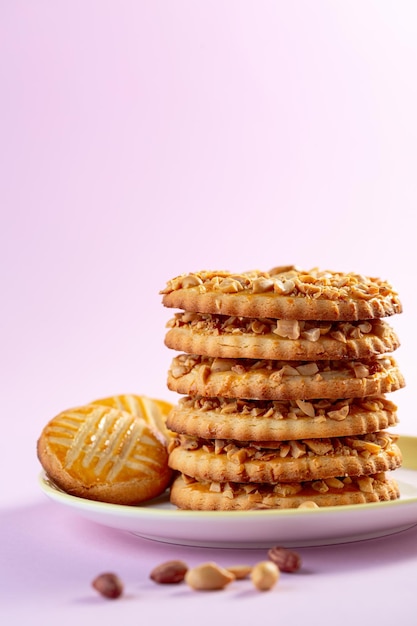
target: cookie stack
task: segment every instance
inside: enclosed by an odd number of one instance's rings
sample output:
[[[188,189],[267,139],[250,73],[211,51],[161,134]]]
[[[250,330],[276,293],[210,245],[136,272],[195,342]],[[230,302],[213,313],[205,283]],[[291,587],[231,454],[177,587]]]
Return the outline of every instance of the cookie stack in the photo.
[[[168,373],[168,389],[183,395],[168,416],[167,426],[176,434],[170,449],[169,465],[178,474],[171,488],[171,502],[180,508],[195,510],[238,510],[343,505],[395,499],[399,497],[398,486],[388,473],[401,465],[401,453],[396,443],[397,436],[386,430],[397,424],[396,406],[385,395],[404,386],[404,379],[391,353],[399,347],[398,336],[383,318],[403,311],[398,296],[387,281],[356,274],[317,270],[303,271],[293,266],[275,268],[267,272],[255,271],[238,274],[204,271],[180,276],[169,281],[162,293],[164,306],[180,309],[169,322],[165,342],[166,346],[181,353],[174,357]]]

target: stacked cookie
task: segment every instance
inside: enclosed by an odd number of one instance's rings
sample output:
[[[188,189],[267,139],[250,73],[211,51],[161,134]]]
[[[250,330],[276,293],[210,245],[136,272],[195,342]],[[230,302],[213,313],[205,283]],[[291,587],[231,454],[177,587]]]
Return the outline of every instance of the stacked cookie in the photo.
[[[238,274],[205,271],[180,276],[169,281],[163,291],[163,305],[181,310],[169,321],[165,342],[168,347],[182,353],[174,357],[168,373],[168,388],[183,395],[168,415],[167,427],[177,434],[170,448],[169,465],[178,475],[171,488],[171,501],[180,508],[196,510],[234,510],[342,505],[394,499],[399,496],[398,486],[388,473],[401,465],[401,454],[396,442],[397,437],[386,429],[397,424],[397,408],[385,395],[404,386],[404,379],[391,353],[399,347],[398,336],[383,318],[402,312],[401,304],[390,284],[378,278],[314,269],[306,272],[289,265],[266,272],[255,271]]]

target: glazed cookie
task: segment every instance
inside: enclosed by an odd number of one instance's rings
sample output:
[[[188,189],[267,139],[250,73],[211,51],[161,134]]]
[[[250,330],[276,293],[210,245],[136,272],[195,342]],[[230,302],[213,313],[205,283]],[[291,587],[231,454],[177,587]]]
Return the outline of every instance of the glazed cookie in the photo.
[[[281,440],[322,437],[336,437],[376,432],[396,425],[398,421],[396,405],[383,396],[337,400],[325,399],[308,401],[299,400],[266,401],[229,398],[206,398],[199,396],[187,396],[180,399],[177,405],[173,407],[168,417],[167,424],[172,431],[206,439],[232,439],[242,441],[252,441]]]
[[[178,351],[215,357],[291,360],[352,359],[369,358],[376,355],[394,351],[400,345],[397,335],[387,323],[381,320],[374,320],[354,322],[339,322],[305,321],[265,318],[241,317],[195,313],[186,311],[178,313],[168,323],[168,331],[165,338],[165,345]]]
[[[342,476],[363,476],[396,469],[401,466],[402,457],[399,449],[395,442],[397,438],[385,432],[380,432],[352,437],[303,439],[278,442],[242,442],[230,440],[207,440],[180,435],[177,441],[178,445],[171,450],[169,461],[170,468],[201,481],[252,483],[267,483],[312,481]]]
[[[172,479],[172,472],[168,465],[168,451],[161,435],[154,430],[144,419],[118,409],[100,405],[91,404],[65,411],[53,418],[44,428],[37,443],[38,458],[49,478],[59,487],[70,494],[89,499],[119,504],[137,504],[158,496],[166,489]]]
[[[396,481],[390,480],[383,474],[353,478],[347,477],[297,483],[279,483],[275,485],[230,483],[199,482],[182,475],[176,478],[171,488],[170,497],[172,503],[180,509],[197,510],[219,510],[223,511],[267,509],[286,509],[297,508],[307,502],[314,502],[320,507],[361,504],[366,503],[394,500],[399,497],[399,490]]]
[[[380,395],[403,387],[405,382],[395,360],[390,356],[358,361],[331,361],[323,360],[315,362],[212,358],[198,355],[182,354],[174,357],[169,370],[167,383],[170,390],[187,395],[215,396],[266,400],[363,397],[373,395]]]
[[[145,396],[133,394],[120,394],[122,395],[111,396],[93,401],[91,404],[106,406],[122,410],[131,414],[144,419],[151,427],[163,435],[167,442],[174,435],[167,427],[166,423],[167,417],[173,405],[165,400],[150,398]]]
[[[203,271],[181,275],[169,281],[161,292],[163,305],[195,312],[237,316],[301,320],[364,320],[389,316],[403,311],[397,294],[390,284],[378,278],[367,277],[353,273],[345,273],[315,269],[305,271],[293,266],[275,268],[267,272],[254,271],[235,274],[225,271]]]

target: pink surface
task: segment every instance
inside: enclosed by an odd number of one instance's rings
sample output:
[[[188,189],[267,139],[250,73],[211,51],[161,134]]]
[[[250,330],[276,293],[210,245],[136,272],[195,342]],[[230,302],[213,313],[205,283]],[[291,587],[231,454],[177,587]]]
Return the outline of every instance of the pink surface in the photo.
[[[413,2],[364,1],[360,3],[294,2],[87,1],[55,2],[3,2],[0,8],[0,181],[1,371],[3,442],[0,460],[2,556],[0,560],[0,610],[34,623],[35,608],[41,624],[101,619],[103,624],[117,616],[171,615],[170,623],[190,623],[208,598],[149,586],[143,578],[151,563],[176,553],[174,548],[133,539],[80,521],[46,501],[37,484],[36,440],[45,422],[65,408],[114,393],[133,392],[176,400],[166,388],[166,371],[173,355],[162,345],[169,313],[161,307],[159,292],[169,278],[189,270],[267,268],[289,263],[373,274],[389,279],[400,293],[405,312],[391,321],[403,341],[397,357],[407,379],[407,388],[395,394],[403,433],[417,435],[413,395],[417,347],[415,330],[416,222],[417,178],[415,174],[417,135],[416,112],[417,10]],[[307,569],[315,575],[285,579],[280,594],[263,596],[238,591],[216,597],[227,615],[253,616],[274,605],[280,616],[314,615],[313,599],[339,599],[342,588],[356,601],[338,613],[338,624],[349,623],[360,604],[368,615],[377,604],[368,586],[393,589],[374,616],[383,625],[411,602],[411,570],[417,565],[414,530],[398,536],[349,547],[306,550]],[[91,596],[86,582],[102,568],[115,566],[130,582],[133,596],[123,604],[104,604]],[[198,562],[210,552],[179,549]]]
[[[276,587],[270,592],[257,592],[249,580],[237,581],[221,592],[194,592],[186,584],[159,586],[149,580],[150,569],[167,560],[182,559],[191,567],[207,561],[214,561],[225,567],[234,564],[254,564],[266,557],[266,550],[222,550],[189,548],[146,541],[84,521],[47,502],[41,501],[36,504],[13,509],[1,516],[3,548],[1,561],[8,563],[2,584],[2,600],[0,612],[5,623],[44,625],[99,622],[105,624],[140,622],[172,625],[226,623],[233,620],[249,625],[261,619],[266,624],[286,623],[335,624],[369,623],[392,624],[394,617],[400,624],[415,625],[415,570],[417,559],[417,527],[390,537],[336,546],[304,548],[298,550],[302,560],[302,569],[296,574],[282,573]],[[126,594],[115,602],[99,597],[91,586],[92,580],[103,571],[115,571],[123,580]]]

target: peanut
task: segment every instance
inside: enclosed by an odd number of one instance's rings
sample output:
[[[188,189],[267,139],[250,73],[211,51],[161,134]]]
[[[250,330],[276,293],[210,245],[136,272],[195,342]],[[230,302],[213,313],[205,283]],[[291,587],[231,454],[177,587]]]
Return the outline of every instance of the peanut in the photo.
[[[236,578],[232,573],[213,562],[207,562],[188,570],[185,576],[185,582],[192,588],[196,590],[219,590],[224,588]]]
[[[312,501],[305,501],[301,503],[298,508],[301,509],[318,509],[319,507],[316,502]]]
[[[110,599],[115,599],[122,595],[123,591],[123,584],[117,575],[113,573],[108,572],[98,575],[92,582],[92,586],[103,596]]]
[[[237,580],[240,580],[248,577],[252,570],[252,567],[248,565],[234,565],[226,567],[227,571],[228,571],[234,575]]]
[[[153,569],[150,574],[150,578],[155,582],[159,584],[174,584],[182,582],[189,567],[182,561],[176,560],[172,560],[160,564]]]
[[[251,578],[254,585],[258,590],[262,591],[266,591],[272,589],[275,585],[279,579],[280,571],[276,564],[271,561],[261,561],[254,566],[251,573]]]
[[[268,557],[272,562],[276,564],[280,571],[285,572],[291,573],[295,572],[299,570],[301,566],[301,559],[298,553],[282,547],[275,546],[268,551]]]

